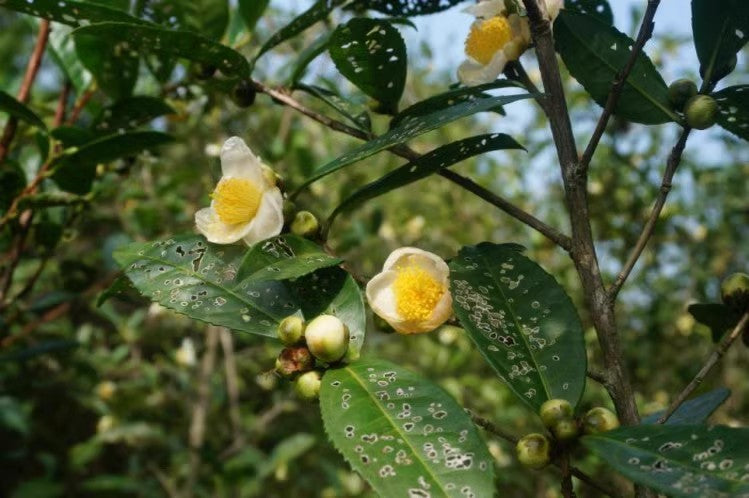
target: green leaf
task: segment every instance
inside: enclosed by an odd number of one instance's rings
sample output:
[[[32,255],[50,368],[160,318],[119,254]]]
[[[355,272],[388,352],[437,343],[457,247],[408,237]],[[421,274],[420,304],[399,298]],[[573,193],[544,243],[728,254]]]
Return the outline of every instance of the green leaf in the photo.
[[[52,165],[53,179],[64,190],[77,194],[85,194],[90,190],[95,174],[96,164],[109,162],[120,158],[138,153],[146,149],[167,143],[173,140],[171,136],[160,132],[150,131],[135,131],[106,136],[76,149],[75,148],[59,157]]]
[[[332,33],[326,32],[321,35],[317,38],[300,53],[294,65],[289,81],[292,86],[300,81],[303,77],[309,64],[316,58],[328,49],[328,44]]]
[[[103,109],[95,119],[92,128],[98,132],[107,134],[135,128],[156,118],[161,116],[175,113],[174,109],[160,98],[145,96],[133,96],[122,99]]]
[[[72,31],[70,26],[55,24],[50,32],[49,37],[47,50],[51,54],[53,59],[70,81],[78,94],[82,94],[89,86],[94,77],[91,74],[83,65],[77,55],[73,37],[69,36]]]
[[[749,85],[739,85],[725,88],[711,95],[717,100],[719,111],[717,118],[717,123],[725,129],[745,140],[749,141]]]
[[[129,46],[129,41],[118,42],[114,40],[103,40],[96,36],[76,35],[75,40],[76,52],[80,61],[86,69],[91,72],[102,90],[113,99],[121,99],[129,96],[132,92],[138,77],[140,58],[138,53]]]
[[[30,347],[11,351],[0,355],[0,362],[17,361],[26,361],[37,357],[43,355],[71,350],[76,348],[80,345],[77,341],[65,339],[50,340],[42,341]]]
[[[45,123],[32,111],[25,105],[17,100],[9,94],[1,90],[0,91],[0,112],[4,112],[16,118],[26,122],[44,131],[48,130]]]
[[[710,328],[714,342],[718,342],[725,333],[737,325],[741,316],[736,310],[721,303],[696,303],[688,306],[687,310],[694,318],[698,322]]]
[[[329,45],[329,53],[340,73],[365,93],[382,104],[387,111],[395,111],[404,90],[407,70],[407,59],[405,43],[399,32],[389,22],[380,19],[356,18],[339,27],[332,34]]]
[[[186,28],[202,35],[208,38],[216,40],[220,39],[223,35],[229,22],[229,9],[228,0],[189,0],[180,3],[182,14]]]
[[[630,427],[625,427],[593,436],[585,436],[580,441],[616,470],[632,480],[661,492],[671,497],[708,498],[723,498],[745,496],[749,493],[749,482],[746,477],[749,460],[749,429],[718,426],[711,427],[696,425],[642,425]]]
[[[239,0],[239,12],[249,32],[253,31],[256,24],[263,14],[270,2],[270,0]]]
[[[749,39],[749,4],[744,0],[726,0],[720,3],[719,9],[713,0],[692,0],[692,26],[695,46],[700,65],[700,73],[705,81],[714,83],[724,77],[736,67],[736,55]]]
[[[256,244],[248,251],[239,268],[237,278],[239,280],[261,281],[266,280],[284,280],[297,278],[314,272],[320,269],[340,264],[344,260],[328,255],[318,245],[306,239],[291,234],[287,234],[269,239]]]
[[[88,129],[74,126],[68,126],[64,125],[53,129],[50,133],[51,136],[62,143],[66,148],[71,147],[79,147],[97,138],[95,134]]]
[[[89,202],[83,197],[63,192],[43,192],[25,196],[19,201],[19,210],[28,209],[40,209],[58,206],[72,206]]]
[[[453,308],[458,319],[482,354],[498,375],[520,399],[537,413],[542,403],[550,399],[566,399],[575,407],[585,388],[586,360],[582,326],[574,306],[562,287],[537,264],[521,254],[518,245],[483,243],[462,248],[457,257],[450,262]]]
[[[356,471],[368,481],[379,495],[385,497],[408,496],[490,497],[494,495],[493,461],[471,420],[462,408],[440,387],[426,379],[396,365],[380,360],[366,359],[342,368],[328,370],[323,377],[320,399],[322,417],[326,432],[335,446]]]
[[[355,358],[363,343],[365,332],[365,312],[361,294],[356,283],[345,271],[335,267],[322,269],[293,281],[239,280],[238,275],[247,251],[246,247],[235,245],[218,245],[207,243],[203,237],[194,235],[180,235],[165,241],[129,244],[114,251],[114,257],[138,290],[145,296],[169,308],[198,320],[236,330],[275,338],[278,322],[289,315],[298,314],[310,319],[322,313],[329,313],[339,317],[350,329],[349,353]]]
[[[363,131],[369,132],[371,129],[371,121],[369,115],[363,106],[358,106],[351,102],[343,98],[334,92],[318,86],[308,85],[299,82],[294,88],[314,96],[327,104],[356,127]]]
[[[356,0],[354,3],[354,8],[363,8],[375,10],[391,16],[414,16],[435,13],[448,9],[465,0],[421,0],[417,1],[411,0]]]
[[[367,201],[401,187],[417,181],[464,160],[489,151],[524,148],[511,137],[505,134],[485,134],[450,143],[425,154],[415,161],[406,164],[388,173],[381,178],[363,187],[344,200],[335,209],[328,219],[330,225],[337,215],[344,211],[352,209]]]
[[[73,26],[81,26],[89,24],[112,21],[117,22],[140,23],[144,22],[120,10],[95,3],[70,0],[34,0],[30,2],[26,0],[4,0],[0,6],[26,14]]]
[[[609,25],[613,25],[613,13],[608,1],[606,0],[567,0],[565,3],[564,8],[570,10],[590,15]]]
[[[723,388],[719,388],[684,402],[669,418],[665,423],[667,425],[685,425],[704,424],[714,411],[727,400],[731,393],[729,389]],[[641,424],[656,424],[658,420],[666,411],[659,411],[643,418]]]
[[[610,92],[612,83],[617,73],[626,63],[630,55],[630,49],[634,44],[633,40],[613,27],[592,16],[562,9],[554,25],[554,32],[557,48],[565,64],[571,73],[599,105],[604,106]],[[614,113],[623,118],[637,123],[656,124],[672,121],[680,122],[680,118],[672,111],[668,98],[668,89],[663,79],[645,53],[640,53],[631,72],[624,85]]]
[[[458,119],[491,109],[501,105],[533,97],[529,94],[519,94],[521,95],[501,96],[465,102],[427,114],[405,118],[401,125],[366,143],[354,150],[317,169],[310,178],[303,183],[299,190],[332,173],[344,167],[373,155],[381,151],[441,127]]]
[[[227,76],[235,75],[241,77],[247,77],[249,73],[249,65],[244,56],[230,48],[192,32],[173,30],[151,25],[139,25],[127,23],[106,22],[76,29],[73,33],[74,36],[91,35],[107,40],[116,41],[127,44],[128,49],[144,53],[151,52],[179,57],[217,67]]]

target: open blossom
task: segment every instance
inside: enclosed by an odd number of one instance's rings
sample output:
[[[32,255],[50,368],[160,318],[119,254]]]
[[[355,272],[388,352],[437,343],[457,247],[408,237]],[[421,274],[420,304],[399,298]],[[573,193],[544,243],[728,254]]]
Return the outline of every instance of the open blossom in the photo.
[[[502,72],[507,62],[517,60],[531,43],[531,36],[527,18],[519,16],[516,12],[508,15],[503,0],[484,0],[464,10],[476,17],[465,43],[465,52],[468,58],[459,66],[458,73],[460,81],[466,85],[476,85],[494,81]],[[550,18],[553,22],[563,4],[563,0],[546,0],[545,5]]]
[[[382,271],[370,280],[366,289],[366,296],[373,311],[392,326],[398,332],[404,334],[414,334],[432,331],[445,322],[452,315],[452,300],[448,285],[449,269],[446,263],[437,255],[417,248],[406,247],[395,250],[386,260]]]
[[[261,161],[252,152],[240,137],[231,137],[224,144],[220,153],[222,176],[211,196],[212,200],[210,207],[199,210],[195,216],[195,223],[198,230],[210,243],[229,244],[242,240],[249,245],[279,234],[283,226],[282,195],[269,175],[265,174]]]

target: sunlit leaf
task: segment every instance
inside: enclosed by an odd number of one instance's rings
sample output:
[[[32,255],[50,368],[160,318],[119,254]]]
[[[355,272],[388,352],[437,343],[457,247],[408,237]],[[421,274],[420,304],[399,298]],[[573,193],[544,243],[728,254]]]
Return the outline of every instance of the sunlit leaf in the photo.
[[[711,95],[717,100],[719,111],[717,118],[717,123],[724,128],[742,139],[749,141],[749,85],[739,85],[725,88]]]
[[[729,389],[723,388],[719,388],[685,401],[668,419],[664,424],[678,425],[701,424],[705,423],[715,410],[727,400],[731,393]],[[666,411],[659,411],[643,418],[641,424],[655,424]]]
[[[306,239],[290,234],[269,239],[256,244],[248,251],[239,268],[237,278],[241,280],[284,280],[297,278],[327,267],[334,266],[342,262],[341,258],[330,256],[320,246]]]

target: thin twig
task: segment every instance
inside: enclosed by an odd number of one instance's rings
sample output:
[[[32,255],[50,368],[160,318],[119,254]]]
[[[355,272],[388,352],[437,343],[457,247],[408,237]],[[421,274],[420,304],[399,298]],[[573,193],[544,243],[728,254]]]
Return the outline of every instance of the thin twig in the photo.
[[[562,496],[565,498],[576,498],[576,496],[572,482],[572,477],[569,458],[569,454],[564,452],[559,460],[559,466],[562,473],[561,488]]]
[[[91,89],[87,89],[79,98],[74,105],[69,117],[66,122],[67,125],[71,125],[76,122],[80,114],[94,94],[95,94],[95,90]]]
[[[652,36],[654,25],[653,19],[661,0],[648,0],[648,4],[640,26],[637,38],[632,48],[628,60],[615,76],[603,111],[599,118],[596,127],[584,152],[580,161],[580,166],[583,170],[587,169],[601,138],[622,94],[626,80],[632,71],[645,44]]]
[[[710,371],[725,354],[735,340],[739,337],[749,324],[749,310],[747,310],[732,331],[724,337],[705,363],[698,373],[693,379],[676,398],[657,422],[659,425],[665,423],[690,395],[703,381]]]
[[[673,177],[680,163],[681,159],[691,128],[685,126],[676,144],[672,149],[667,161],[667,163],[662,180],[659,194],[649,216],[637,241],[621,271],[614,282],[607,291],[611,299],[615,299],[620,290],[633,269],[651,237],[672,186]]]
[[[598,370],[592,368],[588,368],[587,373],[587,377],[602,385],[602,386],[606,387],[610,384],[610,380],[606,371]]]
[[[64,84],[59,97],[54,119],[54,127],[58,127],[64,122],[66,114],[67,106],[67,102],[72,86],[70,81],[66,81]]]

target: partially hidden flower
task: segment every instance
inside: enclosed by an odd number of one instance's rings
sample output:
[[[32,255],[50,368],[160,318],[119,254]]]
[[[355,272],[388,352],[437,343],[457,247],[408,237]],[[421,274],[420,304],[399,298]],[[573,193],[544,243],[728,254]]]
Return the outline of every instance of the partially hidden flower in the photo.
[[[368,282],[366,290],[367,299],[372,310],[398,332],[404,334],[414,334],[432,331],[448,320],[452,313],[452,299],[449,289],[449,269],[446,263],[437,255],[417,248],[403,247],[392,252],[385,262],[382,271]]]
[[[212,199],[210,207],[201,209],[195,215],[196,228],[210,242],[220,244],[231,244],[241,240],[250,245],[279,234],[283,226],[283,203],[282,194],[271,177],[265,173],[264,167],[259,158],[255,156],[242,139],[238,137],[231,137],[223,145],[220,154],[222,177],[211,195]]]

